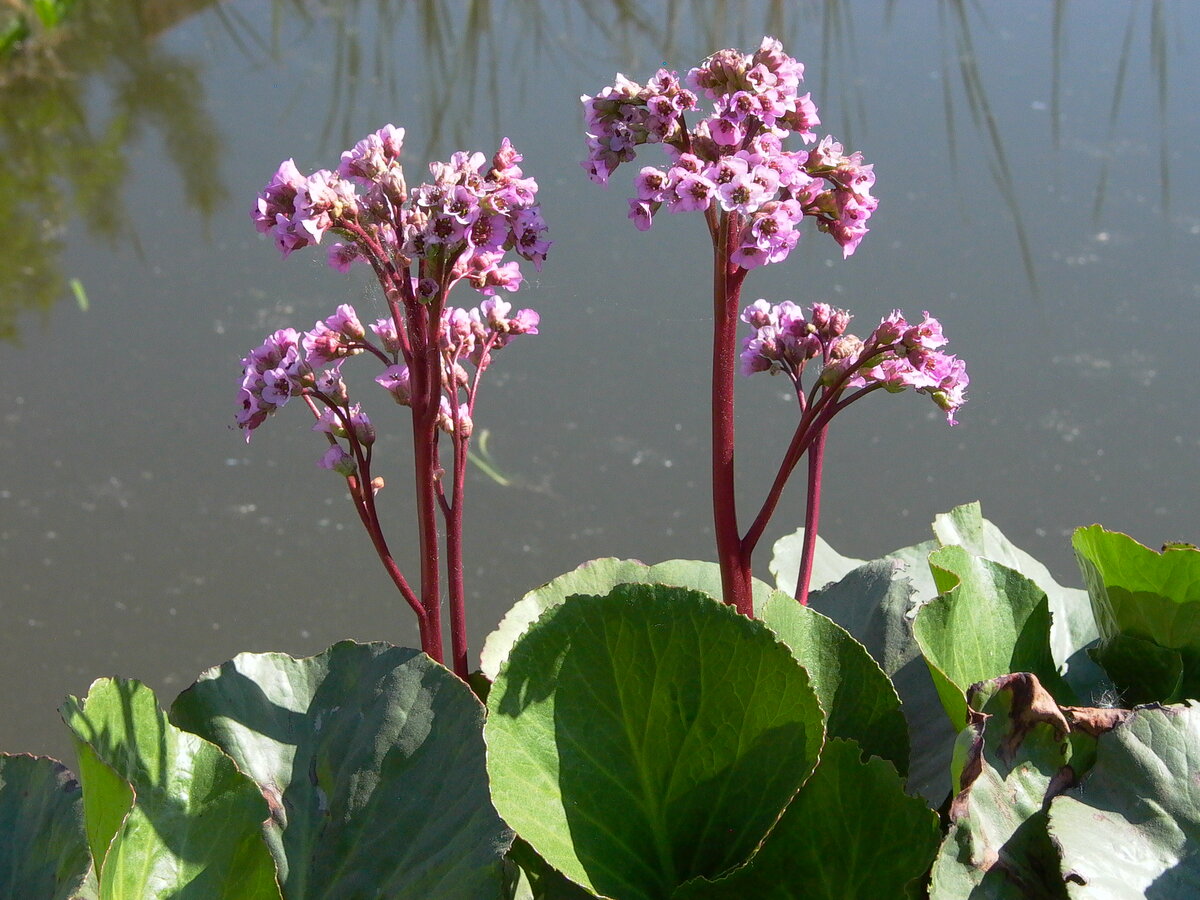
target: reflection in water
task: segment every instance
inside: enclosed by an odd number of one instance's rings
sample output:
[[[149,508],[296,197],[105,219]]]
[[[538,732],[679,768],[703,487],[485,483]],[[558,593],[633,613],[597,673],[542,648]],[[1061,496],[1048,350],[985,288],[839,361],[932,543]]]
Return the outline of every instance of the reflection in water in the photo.
[[[632,66],[667,64],[771,33],[794,45],[802,32],[819,31],[824,61],[818,95],[828,98],[832,83],[841,95],[836,104],[866,128],[862,91],[852,78],[835,78],[836,73],[854,71],[856,34],[852,4],[831,0],[797,7],[780,0],[754,5],[757,16],[748,15],[746,5],[728,0],[616,0],[562,4],[536,0],[425,0],[397,5],[363,0],[276,0],[268,33],[230,4],[213,7],[231,39],[248,57],[279,53],[281,24],[290,15],[315,28],[319,19],[332,22],[332,91],[321,129],[324,144],[344,146],[352,143],[362,102],[390,105],[415,89],[429,91],[425,158],[447,143],[466,144],[465,128],[481,112],[494,118],[501,106],[499,94],[525,91],[523,56],[544,54],[566,66],[581,54],[624,58]],[[211,0],[166,0],[153,4],[81,4],[65,24],[24,43],[0,72],[1,139],[6,166],[0,176],[0,212],[13,227],[0,253],[0,338],[14,339],[22,310],[46,310],[69,294],[67,277],[86,279],[87,273],[63,273],[58,262],[70,217],[77,213],[89,230],[112,243],[137,237],[120,203],[128,145],[147,124],[161,133],[184,188],[184,200],[207,218],[226,197],[217,172],[220,138],[205,108],[199,66],[162,52],[151,40],[180,20],[210,5]],[[1021,264],[1033,296],[1039,295],[1031,243],[1001,124],[996,119],[974,46],[973,31],[994,28],[982,8],[961,0],[942,0],[940,6],[944,115],[952,167],[957,174],[957,83],[974,127],[984,135],[993,179],[1013,221]],[[1166,118],[1168,61],[1164,4],[1149,3],[1149,50],[1161,130],[1160,173],[1163,207],[1169,211],[1169,175]],[[1119,55],[1108,124],[1109,144],[1115,136],[1134,40],[1145,4],[1132,4]],[[1051,126],[1056,147],[1060,132],[1060,61],[1069,26],[1065,0],[1057,0],[1052,21]],[[397,72],[398,35],[408,30],[419,35],[417,70],[425,73],[419,86],[404,81]],[[103,122],[83,98],[93,76],[117,99]],[[1105,203],[1112,153],[1104,153],[1093,209],[1097,221]],[[905,10],[893,1],[886,7],[889,25]],[[655,60],[637,60],[635,48],[648,46]],[[515,41],[508,38],[513,20],[526,24]],[[580,33],[596,38],[579,46],[568,37]],[[853,121],[844,136],[854,144]]]
[[[673,60],[699,58],[723,46],[757,41],[764,33],[777,36],[789,47],[804,33],[820,32],[822,57],[817,94],[847,113],[846,144],[855,145],[854,125],[866,129],[866,112],[860,84],[838,74],[857,71],[854,4],[833,0],[797,5],[778,0],[757,4],[712,0],[693,0],[548,3],[543,0],[473,0],[450,4],[429,0],[393,6],[382,2],[311,0],[306,4],[276,0],[274,23],[288,10],[303,17],[327,17],[333,22],[333,91],[321,134],[328,146],[352,144],[361,91],[378,102],[381,91],[392,103],[414,86],[402,83],[396,72],[397,35],[410,29],[419,36],[420,69],[427,72],[422,87],[431,92],[429,120],[419,130],[427,137],[422,156],[436,156],[435,148],[468,142],[463,132],[481,110],[494,117],[500,106],[499,91],[523,90],[521,56],[546,54],[567,66],[581,54],[602,58],[621,57],[632,67],[670,65]],[[958,174],[957,84],[973,126],[982,134],[990,155],[989,168],[1002,200],[1012,218],[1021,266],[1034,299],[1040,295],[1030,235],[1005,141],[1005,130],[994,112],[974,44],[975,30],[995,30],[1012,11],[955,0],[941,0],[938,7],[941,30],[943,107],[952,169]],[[1161,125],[1160,162],[1163,206],[1169,210],[1169,175],[1165,117],[1168,67],[1164,3],[1149,3],[1150,64],[1157,81],[1157,103]],[[1056,150],[1061,132],[1060,66],[1070,26],[1066,0],[1056,0],[1051,19],[1051,130]],[[1115,80],[1109,122],[1109,144],[1115,136],[1133,38],[1145,4],[1132,4]],[[224,20],[241,47],[277,47],[277,34],[266,40],[249,21],[228,16]],[[1097,220],[1103,207],[1112,155],[1105,152],[1093,207]],[[890,27],[904,12],[902,4],[889,0],[884,19]],[[512,20],[528,24],[514,43],[507,36]],[[588,33],[596,39],[580,45],[570,43],[568,36]],[[655,60],[638,60],[635,48],[648,46]],[[491,130],[501,132],[500,122],[491,121]]]
[[[985,133],[992,156],[990,167],[995,182],[1012,217],[1022,264],[1033,298],[1041,299],[1030,242],[1001,130],[992,111],[972,40],[972,11],[986,25],[984,14],[977,5],[960,0],[945,0],[938,8],[944,30],[948,24],[952,33],[949,41],[943,33],[943,84],[945,113],[952,164],[957,171],[954,101],[951,91],[951,73],[957,69],[969,112],[975,127]],[[1160,162],[1161,200],[1165,213],[1169,211],[1169,176],[1166,122],[1168,67],[1163,2],[1150,2],[1149,7],[1149,53],[1157,89],[1157,105],[1160,123]],[[1055,150],[1061,149],[1061,64],[1068,26],[1065,0],[1056,0],[1052,16],[1050,109],[1052,139]],[[1130,6],[1128,21],[1119,54],[1109,118],[1107,146],[1113,146],[1136,26],[1144,5],[1135,3]],[[1114,154],[1105,152],[1093,204],[1093,220],[1099,222],[1107,190],[1109,168]],[[951,40],[956,54],[948,55]]]
[[[1161,202],[1165,216],[1170,215],[1170,177],[1167,126],[1168,81],[1167,26],[1164,16],[1164,3],[1153,1],[1150,5],[1148,33],[1150,68],[1156,83],[1156,104],[1160,130],[1159,155]],[[1112,101],[1109,114],[1106,145],[1112,146],[1116,139],[1118,118],[1124,95],[1124,88],[1131,58],[1133,42],[1143,4],[1131,4],[1114,81]],[[1109,173],[1114,154],[1105,153],[1092,212],[1094,222],[1100,222],[1106,196]],[[1057,117],[1054,146],[1058,147]]]
[[[48,310],[62,298],[86,296],[87,272],[65,273],[59,261],[70,221],[77,216],[90,232],[115,246],[121,241],[136,241],[136,229],[122,207],[122,185],[129,173],[126,153],[147,125],[160,132],[183,187],[183,200],[207,218],[226,200],[218,171],[219,142],[215,125],[203,108],[201,65],[163,53],[152,41],[156,28],[207,6],[208,0],[187,4],[80,4],[62,25],[22,44],[0,67],[0,154],[6,162],[0,170],[0,218],[7,223],[6,239],[0,244],[0,339],[16,340],[21,313]],[[103,119],[86,98],[97,90],[96,80],[113,98]],[[68,275],[79,279],[80,287],[69,285]],[[170,6],[171,16],[152,15]]]

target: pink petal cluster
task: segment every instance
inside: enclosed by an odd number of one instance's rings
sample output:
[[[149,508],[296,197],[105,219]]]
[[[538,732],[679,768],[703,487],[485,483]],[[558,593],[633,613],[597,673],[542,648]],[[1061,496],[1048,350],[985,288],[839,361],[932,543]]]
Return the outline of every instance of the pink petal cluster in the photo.
[[[969,380],[963,360],[940,350],[947,343],[938,320],[925,313],[922,321],[911,325],[898,310],[888,314],[865,341],[845,332],[851,318],[847,312],[820,302],[805,310],[788,300],[775,305],[761,299],[745,308],[741,318],[754,329],[744,341],[740,364],[744,375],[762,371],[786,373],[797,385],[810,359],[821,369],[820,383],[836,392],[881,387],[894,393],[909,388],[928,395],[946,413],[950,425],[957,424],[955,414],[965,402]]]
[[[511,250],[540,269],[550,245],[536,196],[538,185],[518,167],[522,157],[505,137],[490,162],[482,153],[457,152],[447,161],[430,164],[432,180],[409,190],[400,160],[405,130],[387,125],[343,153],[337,171],[321,170],[305,177],[291,159],[284,161],[257,199],[251,215],[259,232],[270,234],[285,257],[297,249],[320,242],[328,230],[344,238],[330,247],[329,265],[344,272],[358,259],[384,265],[402,260],[405,265],[431,257],[453,264],[453,280],[466,279],[485,294],[497,289],[516,290],[521,280],[517,263],[501,264],[506,251]]]
[[[539,314],[531,309],[520,309],[510,316],[512,305],[493,296],[471,310],[449,306],[443,310],[440,347],[443,365],[443,391],[438,423],[443,432],[453,433],[455,420],[453,399],[461,388],[469,388],[473,380],[462,364],[469,361],[478,375],[488,367],[493,351],[507,345],[513,336],[538,333]],[[408,406],[412,403],[411,378],[408,366],[399,363],[388,367],[375,381],[391,394],[397,403]],[[470,435],[473,426],[468,411],[460,406],[457,417],[459,432]]]
[[[244,359],[236,422],[247,436],[293,396],[304,396],[318,417],[316,427],[335,443],[320,464],[347,475],[354,458],[339,449],[338,439],[346,439],[357,454],[374,442],[374,428],[357,404],[351,405],[340,367],[349,356],[367,354],[383,363],[384,372],[377,379],[402,405],[414,405],[408,364],[415,364],[416,347],[440,346],[444,376],[439,419],[442,430],[469,436],[477,378],[488,365],[492,351],[506,345],[513,335],[538,333],[539,315],[528,308],[512,313],[512,305],[494,295],[519,290],[523,278],[518,260],[504,260],[509,251],[541,268],[550,245],[536,196],[539,186],[520,169],[522,158],[506,137],[490,160],[481,153],[455,152],[448,161],[430,164],[430,180],[410,189],[401,164],[405,131],[389,124],[343,153],[337,169],[303,175],[292,160],[284,161],[258,197],[252,215],[258,231],[270,234],[285,257],[300,247],[319,243],[330,230],[342,239],[330,245],[328,264],[343,272],[359,260],[371,264],[388,298],[392,314],[365,327],[351,306],[344,304],[309,331],[280,330]],[[461,280],[488,297],[475,310],[445,306],[447,291]],[[419,312],[431,306],[438,311],[431,315]],[[474,365],[473,378],[463,364]]]
[[[781,42],[769,37],[750,55],[733,49],[719,51],[687,74],[685,88],[675,72],[662,69],[644,86],[618,75],[615,83],[593,97],[582,97],[586,112],[588,158],[582,163],[592,180],[604,185],[620,163],[634,160],[639,144],[661,143],[672,163],[666,168],[644,167],[635,180],[637,196],[631,199],[629,217],[640,230],[647,230],[664,203],[670,212],[705,211],[715,207],[743,218],[733,262],[747,269],[784,260],[798,242],[804,217],[815,218],[818,229],[830,234],[849,257],[867,231],[866,223],[878,204],[871,194],[875,174],[859,153],[845,155],[840,144],[826,136],[811,150],[785,150],[783,141],[794,133],[806,145],[818,141],[812,127],[821,124],[809,94],[798,94],[805,67],[783,52]],[[713,102],[713,111],[689,128],[683,115],[697,108],[698,92]]]
[[[343,303],[332,316],[315,324],[311,331],[299,332],[290,328],[278,330],[242,360],[243,376],[238,398],[236,420],[239,427],[245,431],[247,443],[253,431],[292,397],[306,394],[319,397],[340,406],[348,402],[347,390],[339,369],[346,357],[362,352],[365,346],[365,333],[353,308]],[[347,412],[348,416],[361,415],[356,408]]]

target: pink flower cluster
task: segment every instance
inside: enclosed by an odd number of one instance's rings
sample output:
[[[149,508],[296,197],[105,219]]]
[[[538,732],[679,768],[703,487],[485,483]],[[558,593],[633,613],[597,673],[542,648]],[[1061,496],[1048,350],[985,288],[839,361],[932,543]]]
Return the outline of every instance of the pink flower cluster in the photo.
[[[895,393],[910,387],[929,396],[946,413],[950,425],[956,424],[955,413],[966,401],[966,391],[969,381],[964,361],[940,350],[947,343],[938,320],[925,313],[921,323],[909,324],[898,310],[887,315],[865,341],[845,332],[851,317],[846,311],[821,303],[813,304],[807,312],[789,300],[774,305],[760,298],[744,310],[741,318],[755,330],[744,340],[741,362],[744,375],[764,371],[785,373],[799,387],[804,369],[811,359],[821,368],[820,384],[838,394],[845,390],[882,388]]]
[[[483,301],[480,306],[469,310],[451,307],[443,309],[440,348],[444,368],[438,425],[443,432],[454,433],[457,425],[459,434],[469,436],[473,429],[470,407],[478,377],[490,364],[492,351],[507,345],[513,335],[537,334],[540,317],[535,310],[521,309],[509,318],[511,304],[494,297]],[[397,363],[389,367],[374,380],[391,393],[396,402],[402,405],[411,405],[411,376],[407,364]],[[372,328],[387,342],[386,332],[391,320],[382,320]],[[474,377],[464,368],[463,362],[469,362],[475,369]],[[467,395],[464,403],[459,393],[464,389]]]
[[[345,358],[368,351],[384,362],[392,361],[375,381],[388,390],[399,404],[411,405],[409,366],[398,362],[400,344],[393,320],[385,317],[369,327],[379,342],[377,346],[367,335],[353,308],[343,303],[331,317],[317,322],[312,330],[301,333],[289,328],[277,331],[243,360],[243,378],[238,400],[237,422],[249,441],[252,432],[293,396],[308,396],[322,408],[314,429],[343,439],[351,429],[364,447],[374,442],[375,430],[358,404],[350,404],[348,391],[340,370]],[[444,371],[439,428],[448,433],[458,432],[469,435],[472,428],[469,407],[479,375],[490,365],[492,351],[506,346],[514,335],[538,334],[539,314],[532,309],[521,309],[511,315],[512,305],[492,296],[471,310],[449,307],[442,311],[441,349]],[[462,364],[470,363],[476,372],[472,377]],[[465,389],[468,397],[459,403],[459,391]]]
[[[448,161],[430,164],[432,180],[409,191],[400,161],[405,130],[388,125],[343,153],[337,171],[321,170],[305,177],[291,159],[284,161],[257,199],[252,215],[258,232],[271,234],[284,257],[297,249],[320,242],[328,230],[349,239],[332,245],[327,259],[334,268],[345,272],[355,260],[364,259],[376,266],[430,260],[451,267],[449,283],[463,279],[482,292],[492,295],[496,288],[512,291],[520,286],[521,276],[517,262],[500,263],[506,250],[513,250],[540,270],[550,244],[536,198],[537,184],[517,165],[522,159],[506,137],[489,164],[482,153],[457,152]]]
[[[812,127],[821,124],[809,94],[798,94],[805,67],[783,52],[780,41],[765,37],[759,49],[748,55],[732,49],[719,51],[687,74],[684,88],[676,73],[662,68],[644,87],[618,74],[616,82],[593,97],[582,97],[586,110],[588,157],[583,164],[592,180],[604,185],[620,163],[634,160],[639,144],[661,143],[671,160],[669,168],[643,167],[635,180],[637,196],[630,200],[630,217],[641,231],[651,228],[653,216],[665,205],[672,212],[715,209],[741,217],[733,261],[746,269],[784,260],[798,242],[803,218],[815,218],[818,229],[831,234],[849,257],[867,232],[866,223],[879,202],[870,193],[875,174],[859,153],[845,154],[840,144],[826,136],[811,150],[784,150],[783,140],[796,133],[806,145],[818,141]],[[689,129],[683,114],[697,108],[698,92],[713,102],[713,112]]]
[[[300,333],[291,328],[278,330],[242,360],[243,377],[238,397],[237,425],[246,432],[246,438],[272,414],[294,396],[309,395],[326,405],[325,419],[317,421],[331,427],[334,408],[344,408],[345,414],[341,421],[342,426],[361,428],[368,444],[374,440],[374,431],[365,415],[356,407],[348,407],[348,393],[340,371],[343,360],[371,346],[353,308],[343,303],[327,320],[317,322],[311,331]]]

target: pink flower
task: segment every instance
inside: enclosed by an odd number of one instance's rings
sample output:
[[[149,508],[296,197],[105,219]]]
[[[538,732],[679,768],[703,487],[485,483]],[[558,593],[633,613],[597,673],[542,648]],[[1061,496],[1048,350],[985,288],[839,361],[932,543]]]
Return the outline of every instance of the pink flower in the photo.
[[[397,403],[403,405],[411,405],[411,380],[407,365],[392,365],[387,368],[383,374],[377,376],[374,380],[392,394]]]
[[[654,209],[658,204],[653,204],[643,201],[635,199],[630,199],[628,218],[632,220],[639,231],[646,231],[651,228]]]

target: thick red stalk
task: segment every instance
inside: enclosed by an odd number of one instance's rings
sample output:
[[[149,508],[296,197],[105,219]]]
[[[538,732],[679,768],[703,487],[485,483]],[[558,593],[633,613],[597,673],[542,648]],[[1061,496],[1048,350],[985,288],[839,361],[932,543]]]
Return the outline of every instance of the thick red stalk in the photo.
[[[740,290],[746,272],[731,262],[731,235],[738,232],[739,220],[735,214],[722,215],[717,228],[715,246],[713,304],[714,324],[712,367],[712,488],[715,534],[724,601],[746,616],[753,616],[749,555],[744,554],[737,522],[735,487],[735,437],[734,392],[737,363],[736,340]]]
[[[438,663],[444,660],[441,626],[437,482],[441,474],[437,449],[441,386],[441,359],[435,330],[440,320],[440,302],[429,305],[416,301],[407,303],[409,335],[413,350],[411,372],[414,454],[414,470],[419,536],[421,583],[421,602],[428,618],[430,641],[437,649],[437,655],[430,654]]]
[[[814,559],[814,554],[819,517],[823,458],[828,426],[823,426],[815,433],[808,450],[808,467],[807,500],[801,561],[797,581],[795,596],[801,605],[808,605],[808,595]]]

